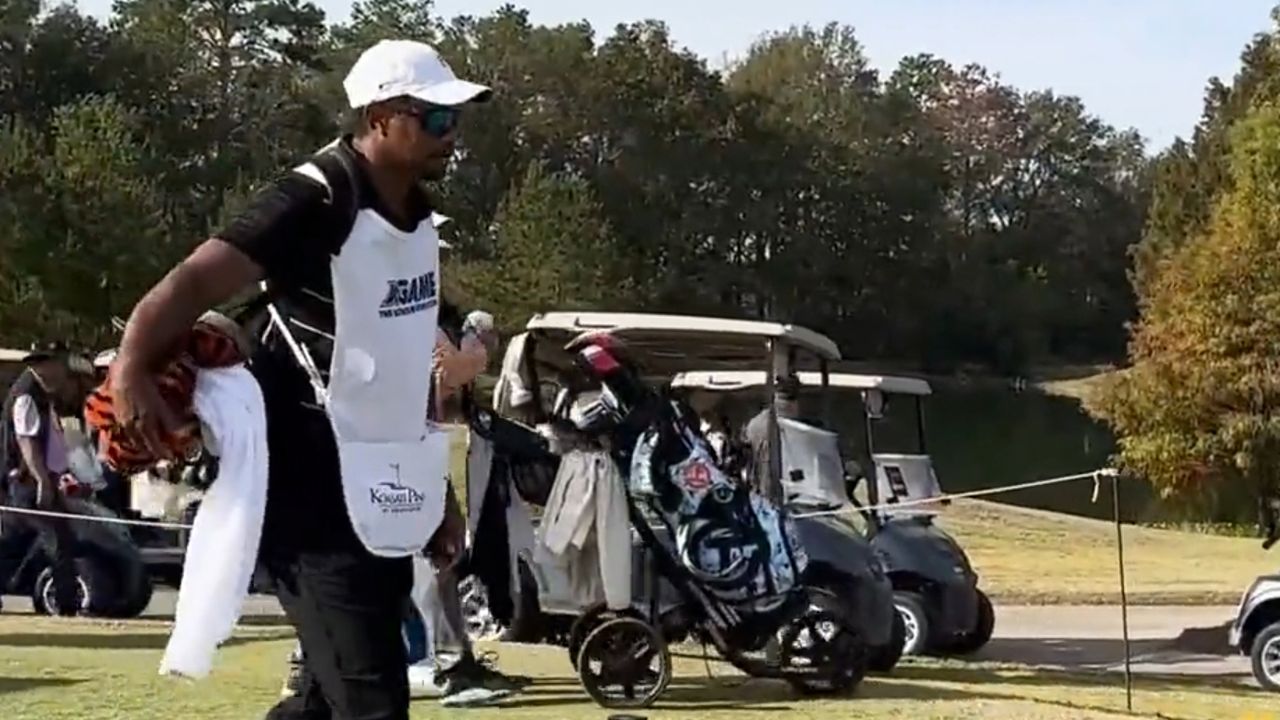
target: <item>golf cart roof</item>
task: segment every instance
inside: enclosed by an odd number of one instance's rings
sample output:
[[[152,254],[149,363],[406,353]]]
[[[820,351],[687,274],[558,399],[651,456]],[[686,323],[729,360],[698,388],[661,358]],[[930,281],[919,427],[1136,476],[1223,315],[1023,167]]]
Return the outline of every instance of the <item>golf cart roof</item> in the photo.
[[[678,373],[671,382],[673,388],[680,387],[712,391],[731,392],[764,386],[767,378],[763,371],[735,371],[704,370]],[[868,375],[845,373],[829,373],[830,388],[861,390],[878,389],[885,393],[924,396],[931,395],[931,387],[926,380],[898,376]],[[820,372],[803,371],[796,374],[802,386],[818,387],[822,384]]]
[[[0,363],[21,363],[30,351],[5,348],[0,348]]]
[[[832,361],[841,359],[839,349],[833,341],[820,333],[794,325],[770,322],[703,317],[636,313],[582,312],[553,312],[535,315],[525,326],[531,337],[550,342],[540,343],[537,352],[539,361],[558,366],[564,366],[563,346],[584,332],[607,331],[623,340],[632,354],[645,368],[647,373],[667,377],[692,367],[707,368],[731,368],[754,364],[763,366],[767,361],[767,341],[771,340],[803,350],[795,359],[801,364],[817,359]]]

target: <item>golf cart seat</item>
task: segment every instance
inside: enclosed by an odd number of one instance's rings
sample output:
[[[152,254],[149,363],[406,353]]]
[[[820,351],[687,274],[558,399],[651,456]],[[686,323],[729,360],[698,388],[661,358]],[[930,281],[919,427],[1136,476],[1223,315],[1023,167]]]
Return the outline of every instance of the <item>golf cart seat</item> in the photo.
[[[784,491],[789,504],[827,508],[844,507],[849,501],[846,492],[846,479],[840,451],[838,434],[801,421],[779,417],[778,422],[781,440]]]

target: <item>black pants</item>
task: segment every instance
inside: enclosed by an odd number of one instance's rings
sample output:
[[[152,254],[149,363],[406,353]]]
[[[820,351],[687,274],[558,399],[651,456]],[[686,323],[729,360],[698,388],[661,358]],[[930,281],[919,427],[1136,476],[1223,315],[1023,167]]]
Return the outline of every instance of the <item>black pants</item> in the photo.
[[[378,558],[361,549],[340,552],[296,554],[290,557],[264,557],[265,563],[276,584],[277,597],[299,637],[304,656],[304,688],[298,696],[284,699],[267,714],[267,720],[408,720],[409,696],[406,672],[406,651],[401,628],[412,586],[412,566],[409,558],[390,559]]]
[[[76,543],[75,536],[66,519],[8,513],[1,513],[0,518],[0,591],[9,591],[18,580],[17,573],[34,554],[42,551],[52,566],[53,591],[61,615],[74,615],[78,610],[76,574],[74,562]]]

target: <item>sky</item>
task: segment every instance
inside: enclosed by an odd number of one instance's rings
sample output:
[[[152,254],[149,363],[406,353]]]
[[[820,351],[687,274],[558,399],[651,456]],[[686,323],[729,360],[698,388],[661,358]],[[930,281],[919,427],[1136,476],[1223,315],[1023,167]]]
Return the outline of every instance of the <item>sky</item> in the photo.
[[[959,66],[975,61],[1000,75],[1004,81],[1022,89],[1053,89],[1056,93],[1079,96],[1091,112],[1117,128],[1138,128],[1154,152],[1166,146],[1177,136],[1188,136],[1201,114],[1204,87],[1211,76],[1230,80],[1239,66],[1239,53],[1254,34],[1270,27],[1269,13],[1275,0],[647,0],[509,0],[528,9],[534,23],[556,24],[586,20],[603,36],[619,23],[651,18],[666,22],[675,41],[709,59],[716,66],[742,54],[760,34],[806,23],[819,26],[832,21],[853,26],[872,64],[887,73],[906,55],[928,52]],[[436,0],[437,11],[444,16],[488,14],[508,0]],[[349,15],[351,0],[314,0],[335,22]],[[79,0],[80,7],[100,17],[108,14],[111,0]]]

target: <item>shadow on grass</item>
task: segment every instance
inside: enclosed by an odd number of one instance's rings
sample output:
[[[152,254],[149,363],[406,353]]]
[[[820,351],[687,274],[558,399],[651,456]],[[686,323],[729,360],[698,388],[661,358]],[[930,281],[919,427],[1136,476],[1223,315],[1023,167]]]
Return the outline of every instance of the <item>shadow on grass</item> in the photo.
[[[1115,683],[1123,668],[1124,648],[1122,641],[1110,639],[1040,638],[1036,639],[996,639],[970,660],[978,663],[1017,664],[1022,671],[1034,670],[1038,676],[1061,675],[1095,678],[1097,684]],[[1216,670],[1224,656],[1215,652],[1195,652],[1177,648],[1177,640],[1136,640],[1131,643],[1131,661],[1143,669],[1135,674],[1136,682],[1153,681],[1171,683],[1183,688],[1206,686],[1239,689],[1246,687],[1241,681],[1250,676],[1247,669],[1234,670],[1224,669],[1210,673],[1188,673],[1188,664],[1209,662]],[[960,665],[976,672],[991,672],[990,666],[982,671],[980,665]]]
[[[881,680],[881,684],[892,684],[896,681],[911,682],[937,682],[975,685],[976,689],[961,691],[970,699],[1005,701],[1021,701],[1081,711],[1126,714],[1120,697],[1114,705],[1082,703],[1046,697],[1033,692],[1037,689],[1069,697],[1072,689],[1123,689],[1123,677],[1113,673],[1074,672],[1023,667],[989,668],[970,666],[916,666],[910,665],[897,668],[892,679]],[[1220,677],[1146,673],[1134,677],[1134,693],[1189,692],[1214,693],[1237,699],[1267,697],[1269,693]],[[987,692],[977,688],[988,684],[1011,688],[1011,693]],[[937,686],[913,685],[927,700]],[[1166,720],[1181,720],[1178,715],[1144,713],[1138,712],[1138,716],[1157,716]]]
[[[866,680],[860,688],[846,695],[824,696],[802,696],[785,682],[776,680],[737,678],[697,678],[685,676],[676,678],[654,705],[655,710],[687,710],[694,711],[731,710],[757,714],[785,712],[800,709],[796,706],[822,699],[855,701],[862,696],[879,700],[962,701],[986,696],[957,689],[918,686],[876,678]],[[594,704],[575,678],[543,678],[520,694],[502,703],[503,707],[562,707]],[[993,699],[1009,699],[993,695]]]
[[[1031,687],[1123,688],[1123,677],[1120,673],[1102,672],[1076,672],[1052,669],[1021,667],[943,666],[924,666],[911,665],[898,667],[893,674],[894,679],[915,680],[969,684],[996,684]],[[1268,696],[1266,692],[1234,680],[1230,677],[1183,675],[1167,673],[1143,673],[1134,675],[1134,687],[1136,691],[1222,691],[1237,695]]]
[[[1122,697],[1118,696],[1113,703],[1072,701],[1072,689],[1120,689],[1123,679],[1113,674],[1045,670],[1017,666],[1005,668],[955,664],[938,665],[902,665],[889,676],[869,676],[852,695],[831,697],[855,703],[860,699],[906,703],[952,701],[1022,702],[1080,712],[1126,715]],[[785,682],[736,677],[707,679],[680,675],[654,705],[654,710],[685,710],[689,711],[734,710],[754,714],[792,711],[815,698],[800,696]],[[502,703],[503,707],[544,708],[564,708],[594,704],[574,677],[539,678],[519,695]],[[1135,692],[1216,692],[1238,697],[1265,697],[1267,693],[1221,678],[1152,674],[1135,677]],[[983,689],[983,685],[1003,687],[1007,692]],[[1177,715],[1162,714],[1164,720],[1182,720]],[[970,687],[939,687],[939,682]]]
[[[52,648],[97,650],[163,650],[168,642],[168,633],[103,632],[99,633],[20,633],[0,634],[0,647]],[[292,631],[280,631],[249,636],[236,636],[223,643],[222,647],[229,647],[294,638]]]
[[[83,679],[69,678],[21,677],[0,677],[0,695],[48,687],[65,687],[78,684],[87,681]]]

